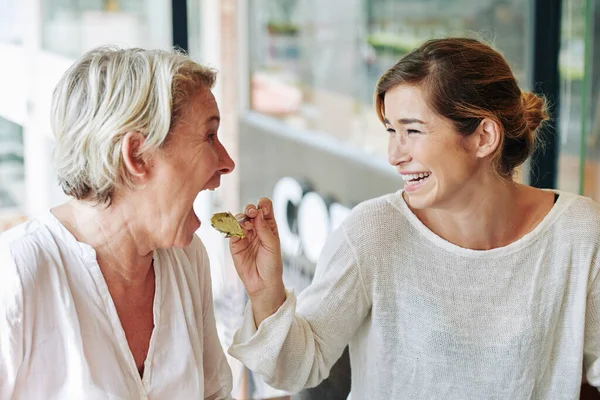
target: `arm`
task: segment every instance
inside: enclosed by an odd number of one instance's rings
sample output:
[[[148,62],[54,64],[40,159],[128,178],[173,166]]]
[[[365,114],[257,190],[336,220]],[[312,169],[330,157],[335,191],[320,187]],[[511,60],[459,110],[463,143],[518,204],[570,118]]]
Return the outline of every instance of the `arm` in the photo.
[[[10,399],[14,395],[16,383],[23,356],[23,323],[22,316],[23,294],[22,285],[15,264],[11,256],[7,245],[0,242],[0,399]]]
[[[263,376],[267,383],[274,387],[294,392],[306,387],[313,387],[327,377],[332,366],[340,357],[345,347],[369,313],[371,306],[371,301],[365,290],[356,256],[342,229],[338,229],[331,235],[319,261],[313,283],[299,295],[297,310],[295,295],[289,292],[283,305],[266,318],[257,317],[255,310],[267,310],[271,305],[253,304],[263,299],[250,296],[250,302],[247,307],[243,325],[234,337],[234,343],[229,350],[230,354],[244,363],[247,367]],[[267,287],[276,287],[277,283]]]
[[[600,388],[600,274],[597,274],[593,280],[589,289],[587,300],[585,323],[584,354],[584,369],[588,383],[596,388]]]
[[[200,251],[199,259],[201,264],[200,273],[200,281],[202,288],[202,315],[204,338],[203,342],[204,344],[203,355],[205,400],[224,400],[231,399],[232,383],[232,377],[231,370],[228,364],[220,343],[216,328],[213,306],[212,288],[209,259],[205,249],[201,242],[198,239]]]

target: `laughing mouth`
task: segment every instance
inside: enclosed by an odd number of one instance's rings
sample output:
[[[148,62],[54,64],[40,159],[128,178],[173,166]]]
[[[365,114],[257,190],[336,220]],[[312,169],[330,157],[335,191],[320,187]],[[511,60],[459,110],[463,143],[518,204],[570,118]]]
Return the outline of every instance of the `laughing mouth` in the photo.
[[[430,172],[421,172],[423,173],[407,174],[402,174],[402,178],[405,182],[406,185],[412,185],[423,182],[423,181],[427,179],[431,174]]]

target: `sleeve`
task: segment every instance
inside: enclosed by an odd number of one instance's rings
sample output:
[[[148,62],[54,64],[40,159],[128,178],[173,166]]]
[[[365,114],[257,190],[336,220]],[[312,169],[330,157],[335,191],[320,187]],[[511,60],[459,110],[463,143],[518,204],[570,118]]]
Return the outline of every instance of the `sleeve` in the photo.
[[[584,352],[584,370],[586,379],[589,384],[600,389],[600,246],[597,241],[591,260],[591,276],[588,285],[587,301],[585,315]]]
[[[232,373],[222,348],[217,332],[213,307],[212,287],[209,258],[205,248],[201,241],[197,238],[199,245],[199,260],[200,264],[199,268],[202,291],[203,330],[204,334],[203,342],[204,388],[205,392],[204,397],[207,400],[226,400],[231,399],[232,383]]]
[[[255,325],[251,304],[247,304],[242,326],[236,333],[229,353],[255,372],[262,376],[270,386],[292,392],[297,392],[304,388],[314,387],[327,377],[332,366],[340,357],[345,348],[370,311],[371,303],[363,282],[356,255],[341,227],[332,233],[325,246],[318,263],[313,281],[298,297],[298,307],[296,307],[296,298],[293,292],[287,292],[287,299],[278,311],[263,321],[257,329]]]
[[[588,292],[585,319],[584,356],[584,366],[587,380],[589,384],[600,389],[600,273],[597,272],[595,278],[593,279]],[[598,265],[596,271],[600,270],[600,265]]]
[[[16,265],[11,255],[8,245],[0,241],[0,399],[11,399],[15,393],[15,387],[23,357],[23,324],[22,311],[23,305],[22,284],[17,271]]]
[[[592,244],[589,253],[585,250],[580,252],[586,264],[589,264],[589,276],[587,280],[587,295],[585,309],[585,321],[583,351],[583,371],[587,381],[590,385],[600,389],[600,242],[598,239],[600,232],[598,228],[600,225],[600,206],[592,200],[587,198],[583,200],[592,208],[590,213],[586,212],[585,217],[577,219],[575,228],[580,230],[590,226],[594,229],[588,230],[578,231],[578,234],[583,234],[586,239],[589,238]]]

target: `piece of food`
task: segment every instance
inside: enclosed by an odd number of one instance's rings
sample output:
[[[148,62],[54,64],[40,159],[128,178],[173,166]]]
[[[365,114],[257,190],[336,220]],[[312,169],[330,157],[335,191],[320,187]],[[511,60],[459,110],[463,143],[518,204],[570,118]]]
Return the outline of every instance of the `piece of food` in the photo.
[[[220,232],[225,233],[227,237],[235,236],[241,238],[245,238],[245,234],[244,231],[232,213],[228,212],[222,212],[220,213],[215,213],[211,218],[211,224],[214,228]]]

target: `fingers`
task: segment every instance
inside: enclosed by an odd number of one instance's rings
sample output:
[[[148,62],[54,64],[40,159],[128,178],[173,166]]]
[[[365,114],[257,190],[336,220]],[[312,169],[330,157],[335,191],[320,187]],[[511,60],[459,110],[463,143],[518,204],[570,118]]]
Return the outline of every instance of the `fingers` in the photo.
[[[270,251],[276,252],[279,246],[278,238],[273,231],[265,218],[263,209],[259,208],[258,212],[258,216],[253,221],[256,229],[256,233],[260,240],[263,245],[267,247]]]
[[[278,230],[274,216],[273,205],[270,199],[265,197],[261,197],[256,205],[252,204],[247,204],[244,209],[244,212],[236,215],[236,219],[239,221],[241,226],[246,230],[250,230],[255,225],[259,218],[259,213],[262,212],[263,219],[266,223],[266,225],[271,231],[278,241]]]
[[[259,199],[258,204],[258,208],[263,210],[264,215],[266,219],[271,219],[273,218],[273,214],[272,209],[273,211],[273,206],[271,200],[265,197],[263,197]]]
[[[252,204],[247,204],[244,209],[244,213],[236,215],[236,219],[240,220],[245,217],[249,217],[251,219],[255,219],[258,215],[258,210],[261,209],[263,210],[263,214],[266,220],[274,219],[273,206],[271,200],[265,197],[261,197],[256,205]]]
[[[258,214],[258,212],[257,207],[253,204],[248,204],[244,209],[244,215],[250,218],[256,218]]]
[[[270,199],[264,197],[259,200],[258,205],[259,209],[263,210],[263,213],[265,220],[274,234],[274,235],[278,237],[278,233],[277,224],[275,218],[275,214],[273,209],[273,205]]]

